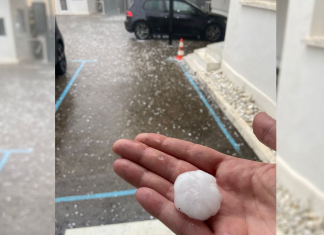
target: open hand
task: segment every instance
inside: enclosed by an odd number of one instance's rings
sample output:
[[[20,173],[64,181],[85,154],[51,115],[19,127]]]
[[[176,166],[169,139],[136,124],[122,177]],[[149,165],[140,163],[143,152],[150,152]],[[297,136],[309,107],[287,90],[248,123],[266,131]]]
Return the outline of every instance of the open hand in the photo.
[[[123,158],[114,161],[114,170],[119,176],[138,189],[135,196],[140,205],[149,213],[161,221],[175,233],[179,235],[249,235],[253,234],[260,235],[276,234],[276,169],[274,164],[270,164],[246,160],[226,155],[209,148],[196,144],[155,134],[140,134],[133,140],[120,139],[113,146],[113,151]],[[189,171],[194,171],[200,169],[216,177],[217,183],[223,198],[219,212],[214,216],[205,221],[194,220],[177,210],[173,202],[174,196],[174,183],[179,174]],[[259,113],[253,122],[254,132],[260,141],[275,149],[275,121],[264,113]]]

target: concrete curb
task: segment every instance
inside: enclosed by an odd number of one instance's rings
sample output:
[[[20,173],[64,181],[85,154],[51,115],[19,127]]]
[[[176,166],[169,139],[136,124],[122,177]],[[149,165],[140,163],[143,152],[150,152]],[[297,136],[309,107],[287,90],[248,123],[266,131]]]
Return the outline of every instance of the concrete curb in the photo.
[[[111,235],[167,235],[174,235],[174,233],[161,222],[155,219],[155,220],[142,221],[122,223],[114,224],[99,226],[85,227],[70,229],[66,229],[65,235]]]
[[[262,161],[268,163],[276,163],[276,156],[272,150],[261,143],[259,141],[255,136],[252,129],[241,117],[235,110],[223,97],[218,91],[208,80],[203,72],[197,72],[196,76],[212,97],[217,103],[221,109],[238,131],[259,158]]]

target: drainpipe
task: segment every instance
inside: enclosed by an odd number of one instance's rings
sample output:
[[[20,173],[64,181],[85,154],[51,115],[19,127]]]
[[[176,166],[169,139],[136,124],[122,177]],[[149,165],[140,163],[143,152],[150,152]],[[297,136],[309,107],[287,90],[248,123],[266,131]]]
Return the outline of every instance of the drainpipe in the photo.
[[[172,45],[173,28],[173,0],[170,0],[170,4],[169,9],[170,9],[169,16],[169,45]]]

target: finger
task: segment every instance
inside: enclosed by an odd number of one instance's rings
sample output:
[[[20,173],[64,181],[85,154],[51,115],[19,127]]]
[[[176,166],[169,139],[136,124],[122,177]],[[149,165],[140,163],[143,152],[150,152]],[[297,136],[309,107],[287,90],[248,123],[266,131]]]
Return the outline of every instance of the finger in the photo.
[[[141,206],[150,214],[158,219],[177,235],[198,235],[196,234],[205,235],[211,235],[212,233],[211,231],[204,222],[192,219],[188,217],[184,214],[175,208],[174,204],[153,190],[148,188],[141,188],[136,191],[135,197]]]
[[[138,164],[150,171],[157,174],[166,179],[172,183],[175,181],[179,174],[189,171],[193,171],[198,170],[198,168],[187,162],[180,160],[158,150],[151,148],[144,144],[136,141],[122,139],[115,142],[113,146],[113,151],[120,156]]]
[[[264,112],[259,112],[255,117],[253,121],[253,131],[256,136],[260,142],[272,149],[276,150],[276,120],[272,118]]]
[[[118,159],[113,163],[113,168],[116,174],[122,178],[130,184],[137,188],[144,187],[151,188],[160,194],[164,197],[173,202],[174,196],[174,189],[173,184],[159,176],[151,172],[135,163],[132,162],[126,159]]]
[[[210,174],[215,175],[216,170],[216,166],[218,166],[223,160],[233,158],[207,147],[189,142],[177,139],[167,137],[162,135],[156,134],[147,133],[143,133],[136,136],[135,140],[143,143],[146,145],[164,152],[184,161],[188,162],[202,170]]]

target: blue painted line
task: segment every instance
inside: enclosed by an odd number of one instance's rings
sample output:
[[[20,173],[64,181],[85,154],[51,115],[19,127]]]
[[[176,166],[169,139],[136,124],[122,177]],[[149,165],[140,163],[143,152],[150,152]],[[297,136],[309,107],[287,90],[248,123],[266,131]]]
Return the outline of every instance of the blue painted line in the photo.
[[[1,171],[8,159],[11,153],[10,152],[6,152],[2,158],[0,162],[0,173]]]
[[[13,153],[29,153],[33,152],[33,149],[0,149],[0,153],[4,153],[8,152]]]
[[[71,62],[97,62],[97,60],[71,60]]]
[[[134,195],[136,191],[136,189],[132,190],[128,190],[122,191],[110,192],[95,194],[86,195],[70,196],[57,198],[55,199],[55,203],[66,202],[78,201],[85,200],[99,199],[106,198],[117,197],[121,196]]]
[[[72,86],[77,77],[82,69],[86,62],[97,62],[97,60],[72,60],[72,62],[81,62],[81,64],[71,79],[67,85],[59,98],[55,104],[55,114],[66,96],[69,90]]]
[[[201,92],[196,84],[183,66],[179,61],[177,61],[182,70],[188,79],[189,81],[195,89],[201,99],[209,111],[220,128],[228,140],[239,155],[242,156],[241,152],[240,147],[228,131],[220,119],[214,111],[211,106],[207,100]],[[170,60],[172,59],[167,59]]]
[[[84,61],[83,60],[81,64],[75,73],[72,78],[67,85],[61,95],[57,101],[55,105],[55,113],[56,113],[58,109],[68,92],[71,87],[76,79],[81,70],[86,62]]]
[[[4,154],[3,155],[3,156],[0,161],[0,173],[6,163],[8,159],[12,153],[29,153],[33,152],[33,149],[0,149],[0,153]]]

